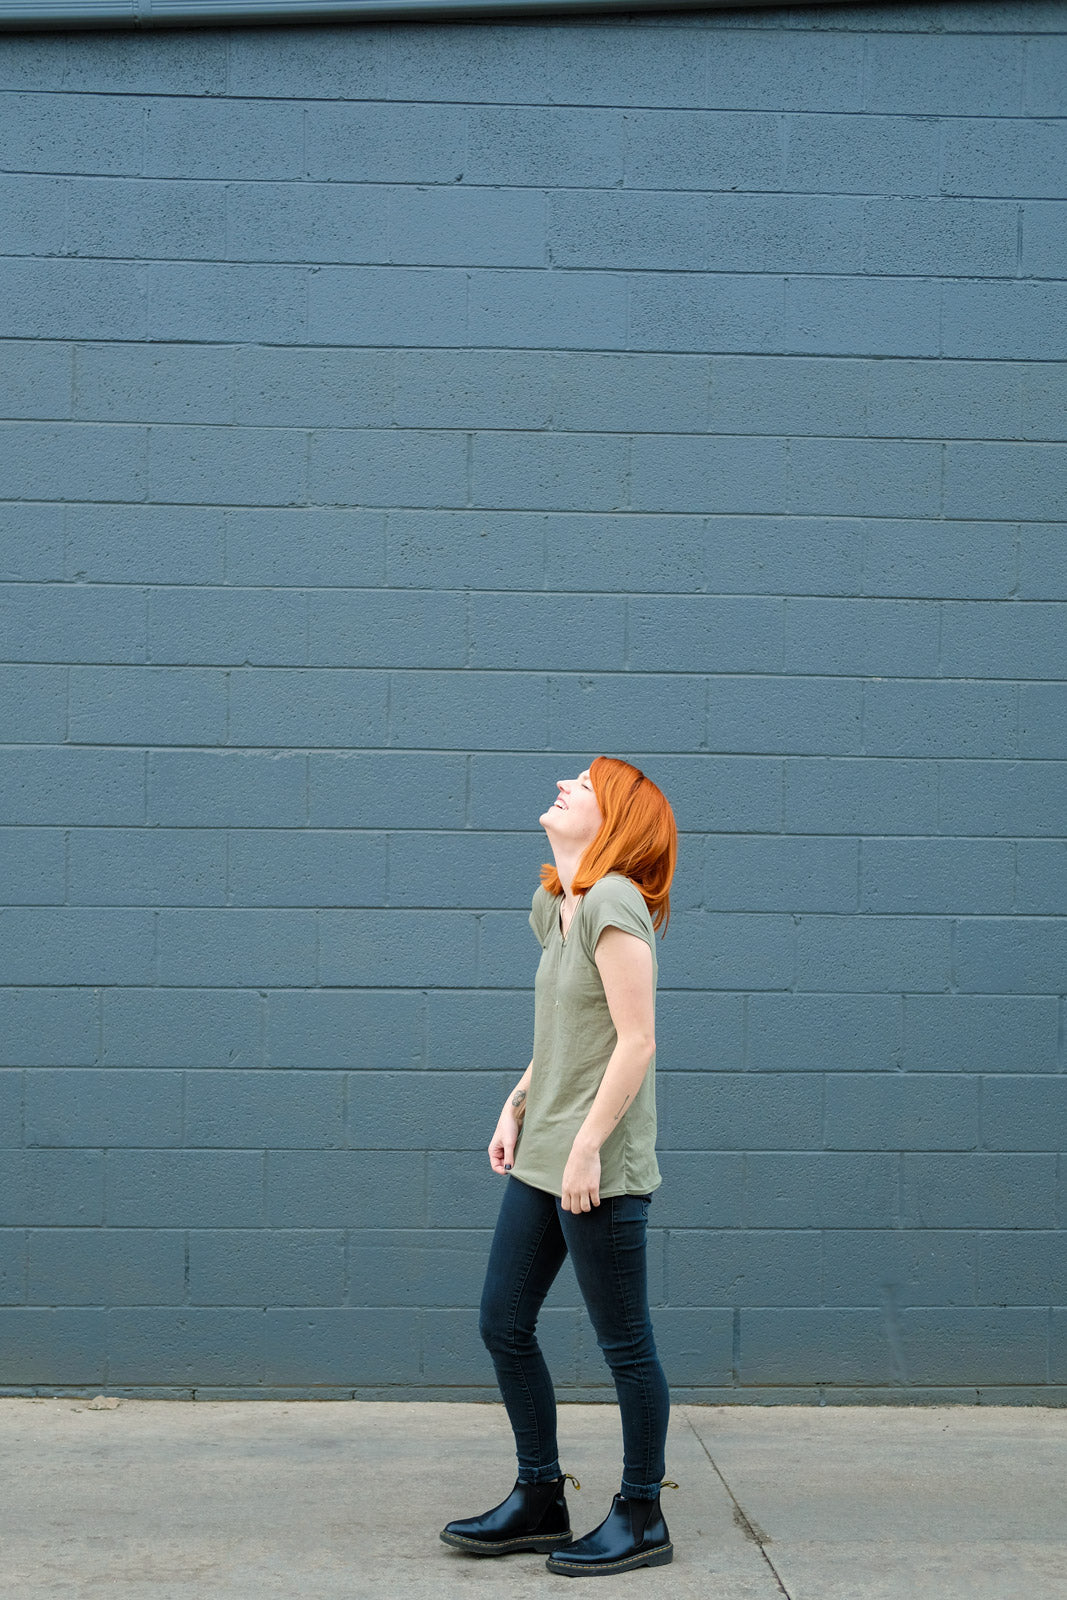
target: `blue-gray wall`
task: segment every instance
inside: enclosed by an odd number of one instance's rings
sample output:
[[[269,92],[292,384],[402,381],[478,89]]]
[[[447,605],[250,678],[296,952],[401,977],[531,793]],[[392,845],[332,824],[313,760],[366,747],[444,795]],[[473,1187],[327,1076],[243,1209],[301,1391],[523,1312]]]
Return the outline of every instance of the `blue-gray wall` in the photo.
[[[553,780],[603,750],[637,759],[673,798],[684,834],[674,919],[661,953],[661,1188],[651,1253],[656,1328],[675,1394],[710,1399],[1067,1400],[1067,1078],[1064,1074],[1067,508],[1064,134],[1067,4],[816,7],[579,21],[21,36],[0,39],[2,519],[0,1105],[0,1382],[5,1392],[493,1395],[474,1310],[499,1188],[482,1154],[501,1100],[528,1060],[535,945],[525,923]],[[562,1392],[604,1395],[605,1371],[568,1274],[545,1320]]]

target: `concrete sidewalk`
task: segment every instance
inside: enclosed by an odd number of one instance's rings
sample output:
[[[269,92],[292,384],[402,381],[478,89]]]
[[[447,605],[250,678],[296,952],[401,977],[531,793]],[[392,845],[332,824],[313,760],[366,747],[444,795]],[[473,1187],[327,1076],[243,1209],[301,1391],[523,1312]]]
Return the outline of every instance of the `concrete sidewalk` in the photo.
[[[504,1497],[515,1477],[511,1437],[500,1405],[360,1402],[184,1402],[0,1398],[0,1593],[21,1600],[119,1596],[126,1600],[249,1600],[378,1596],[399,1600],[505,1594],[512,1600],[568,1595],[593,1583],[550,1575],[534,1554],[479,1561],[444,1547],[436,1535],[447,1519],[475,1514]],[[666,1465],[681,1487],[662,1500],[677,1552],[672,1566],[595,1580],[597,1600],[643,1595],[724,1600],[1024,1600],[1067,1600],[1067,1411],[1031,1408],[679,1406],[673,1412]],[[599,1523],[618,1484],[620,1441],[615,1407],[582,1405],[560,1408],[561,1460],[583,1483],[568,1495],[577,1535]]]

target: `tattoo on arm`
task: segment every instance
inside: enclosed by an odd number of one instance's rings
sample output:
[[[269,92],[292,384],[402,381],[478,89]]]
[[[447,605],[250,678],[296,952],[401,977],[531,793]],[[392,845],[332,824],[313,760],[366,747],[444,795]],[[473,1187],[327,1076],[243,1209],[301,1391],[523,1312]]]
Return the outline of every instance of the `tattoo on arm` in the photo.
[[[513,1094],[511,1102],[517,1113],[522,1114],[524,1110],[524,1103],[526,1099],[527,1090],[519,1089]]]
[[[613,1120],[616,1124],[619,1121],[629,1102],[631,1097],[627,1095],[619,1109],[616,1113]]]

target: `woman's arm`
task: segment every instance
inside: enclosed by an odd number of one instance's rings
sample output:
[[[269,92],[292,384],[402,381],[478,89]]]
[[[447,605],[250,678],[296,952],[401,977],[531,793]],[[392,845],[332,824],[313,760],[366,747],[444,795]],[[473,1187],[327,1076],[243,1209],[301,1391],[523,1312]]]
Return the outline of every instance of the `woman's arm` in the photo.
[[[493,1170],[500,1174],[507,1172],[514,1162],[514,1152],[525,1111],[526,1096],[532,1076],[532,1060],[522,1077],[511,1092],[502,1110],[488,1148],[488,1153]]]
[[[574,1140],[562,1181],[562,1208],[576,1213],[600,1204],[599,1187],[601,1173],[600,1148],[619,1123],[637,1095],[655,1051],[653,958],[649,945],[641,938],[616,927],[606,927],[597,942],[594,956],[618,1039],[591,1107]]]

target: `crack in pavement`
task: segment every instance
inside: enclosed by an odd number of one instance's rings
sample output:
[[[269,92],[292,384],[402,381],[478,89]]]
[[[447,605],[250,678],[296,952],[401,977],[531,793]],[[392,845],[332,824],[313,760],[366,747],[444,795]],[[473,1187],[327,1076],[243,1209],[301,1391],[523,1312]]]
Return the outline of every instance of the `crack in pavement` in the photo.
[[[787,1600],[792,1600],[765,1547],[771,1538],[747,1515],[691,1420],[687,1409],[683,1407],[683,1414],[689,1427],[733,1504],[733,1521],[747,1539],[756,1544],[782,1596]]]

